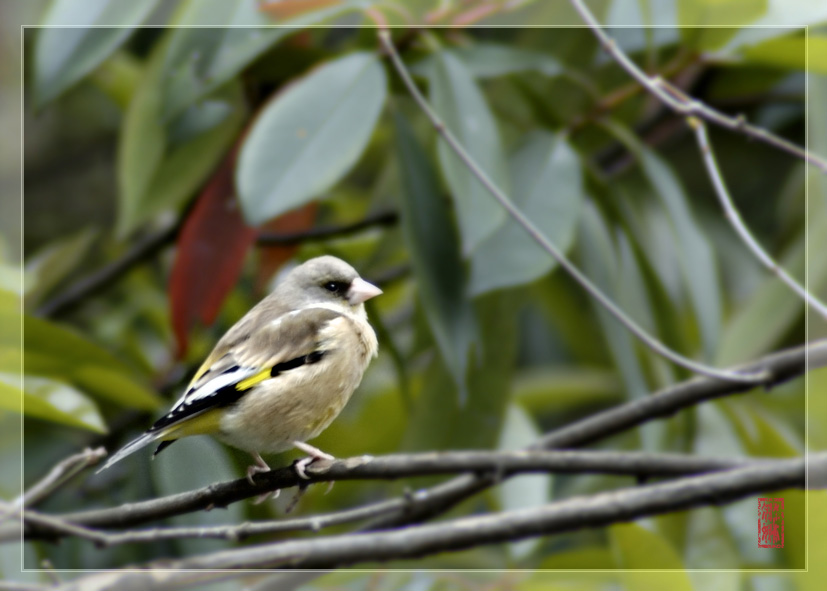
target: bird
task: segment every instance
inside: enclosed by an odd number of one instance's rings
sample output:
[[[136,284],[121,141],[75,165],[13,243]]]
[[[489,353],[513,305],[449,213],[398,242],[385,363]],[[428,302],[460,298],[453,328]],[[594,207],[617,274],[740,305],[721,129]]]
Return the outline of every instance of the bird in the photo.
[[[112,455],[98,471],[102,471],[131,454],[158,441],[153,457],[178,439],[207,433],[222,442],[250,453],[255,462],[247,468],[246,476],[252,485],[254,474],[271,470],[260,453],[277,453],[296,448],[308,455],[293,465],[300,478],[308,479],[305,469],[315,460],[335,458],[305,442],[320,434],[340,413],[361,381],[367,367],[378,351],[377,337],[367,318],[364,302],[381,294],[382,290],[361,278],[353,267],[337,257],[327,255],[310,259],[292,269],[269,295],[252,308],[225,333],[200,367],[177,402],[143,434]]]

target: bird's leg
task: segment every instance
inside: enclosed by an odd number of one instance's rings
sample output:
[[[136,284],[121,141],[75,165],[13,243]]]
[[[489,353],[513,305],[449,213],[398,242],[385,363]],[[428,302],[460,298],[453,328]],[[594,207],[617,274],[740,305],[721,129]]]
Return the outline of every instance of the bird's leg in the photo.
[[[263,460],[258,452],[251,452],[256,464],[247,467],[247,479],[251,484],[254,484],[253,477],[256,473],[266,472],[271,470],[267,463]],[[267,492],[257,496],[253,503],[256,505],[260,504],[272,497],[274,499],[278,497],[280,493],[280,489],[275,489],[277,490]]]
[[[272,470],[269,466],[262,458],[258,452],[250,452],[256,463],[247,467],[246,476],[251,485],[254,484],[253,477],[256,473],[262,473]]]
[[[296,472],[301,479],[309,479],[305,471],[306,467],[310,465],[313,461],[320,460],[327,460],[331,461],[335,459],[335,457],[320,450],[304,442],[298,441],[293,441],[292,444],[298,449],[309,455],[309,457],[304,458],[296,462],[294,466]]]

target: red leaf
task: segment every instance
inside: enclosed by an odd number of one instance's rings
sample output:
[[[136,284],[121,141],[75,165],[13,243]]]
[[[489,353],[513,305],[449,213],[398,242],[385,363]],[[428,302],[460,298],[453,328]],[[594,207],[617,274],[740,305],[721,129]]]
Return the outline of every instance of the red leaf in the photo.
[[[188,344],[188,333],[197,320],[209,326],[215,319],[225,298],[236,283],[241,272],[245,256],[256,238],[257,230],[244,223],[234,191],[233,177],[238,148],[237,144],[232,152],[225,158],[197,199],[195,206],[184,223],[178,239],[175,259],[170,280],[170,300],[172,324],[177,344],[177,354],[179,358],[185,354]]]
[[[279,233],[293,233],[305,231],[313,227],[317,215],[318,205],[315,201],[288,212],[279,217],[264,224],[261,229],[268,232]],[[261,246],[259,252],[259,259],[256,277],[256,289],[262,291],[275,272],[286,262],[293,257],[300,245],[292,245],[290,246]]]
[[[278,19],[286,19],[334,5],[340,4],[342,0],[281,0],[275,1],[265,2],[259,5],[259,10],[265,12]]]

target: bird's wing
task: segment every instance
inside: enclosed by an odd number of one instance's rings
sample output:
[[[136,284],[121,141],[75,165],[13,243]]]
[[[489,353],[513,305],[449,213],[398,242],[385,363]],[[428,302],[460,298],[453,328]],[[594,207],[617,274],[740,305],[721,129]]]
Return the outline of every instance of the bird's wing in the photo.
[[[199,371],[188,389],[168,414],[158,420],[149,431],[155,431],[169,428],[213,408],[219,408],[235,403],[257,383],[302,366],[319,361],[325,353],[320,335],[325,327],[333,320],[342,316],[341,312],[328,308],[310,307],[288,313],[256,328],[247,338],[236,343],[225,351],[213,352]]]
[[[345,315],[342,311],[321,307],[309,307],[288,313],[258,327],[251,334],[227,346],[223,338],[198,371],[184,394],[168,413],[155,422],[148,431],[113,455],[99,471],[103,470],[130,454],[158,440],[164,441],[158,451],[179,437],[216,432],[218,425],[218,415],[209,412],[235,403],[259,382],[321,360],[326,352],[321,334],[330,322]]]

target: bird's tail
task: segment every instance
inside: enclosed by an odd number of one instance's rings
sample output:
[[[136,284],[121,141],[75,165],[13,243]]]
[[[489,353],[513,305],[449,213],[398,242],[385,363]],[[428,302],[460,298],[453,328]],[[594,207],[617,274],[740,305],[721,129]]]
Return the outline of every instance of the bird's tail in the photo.
[[[99,473],[108,468],[115,463],[129,455],[139,450],[156,441],[160,438],[161,433],[157,432],[149,432],[142,435],[129,443],[109,458],[107,462],[99,469],[95,473]]]

